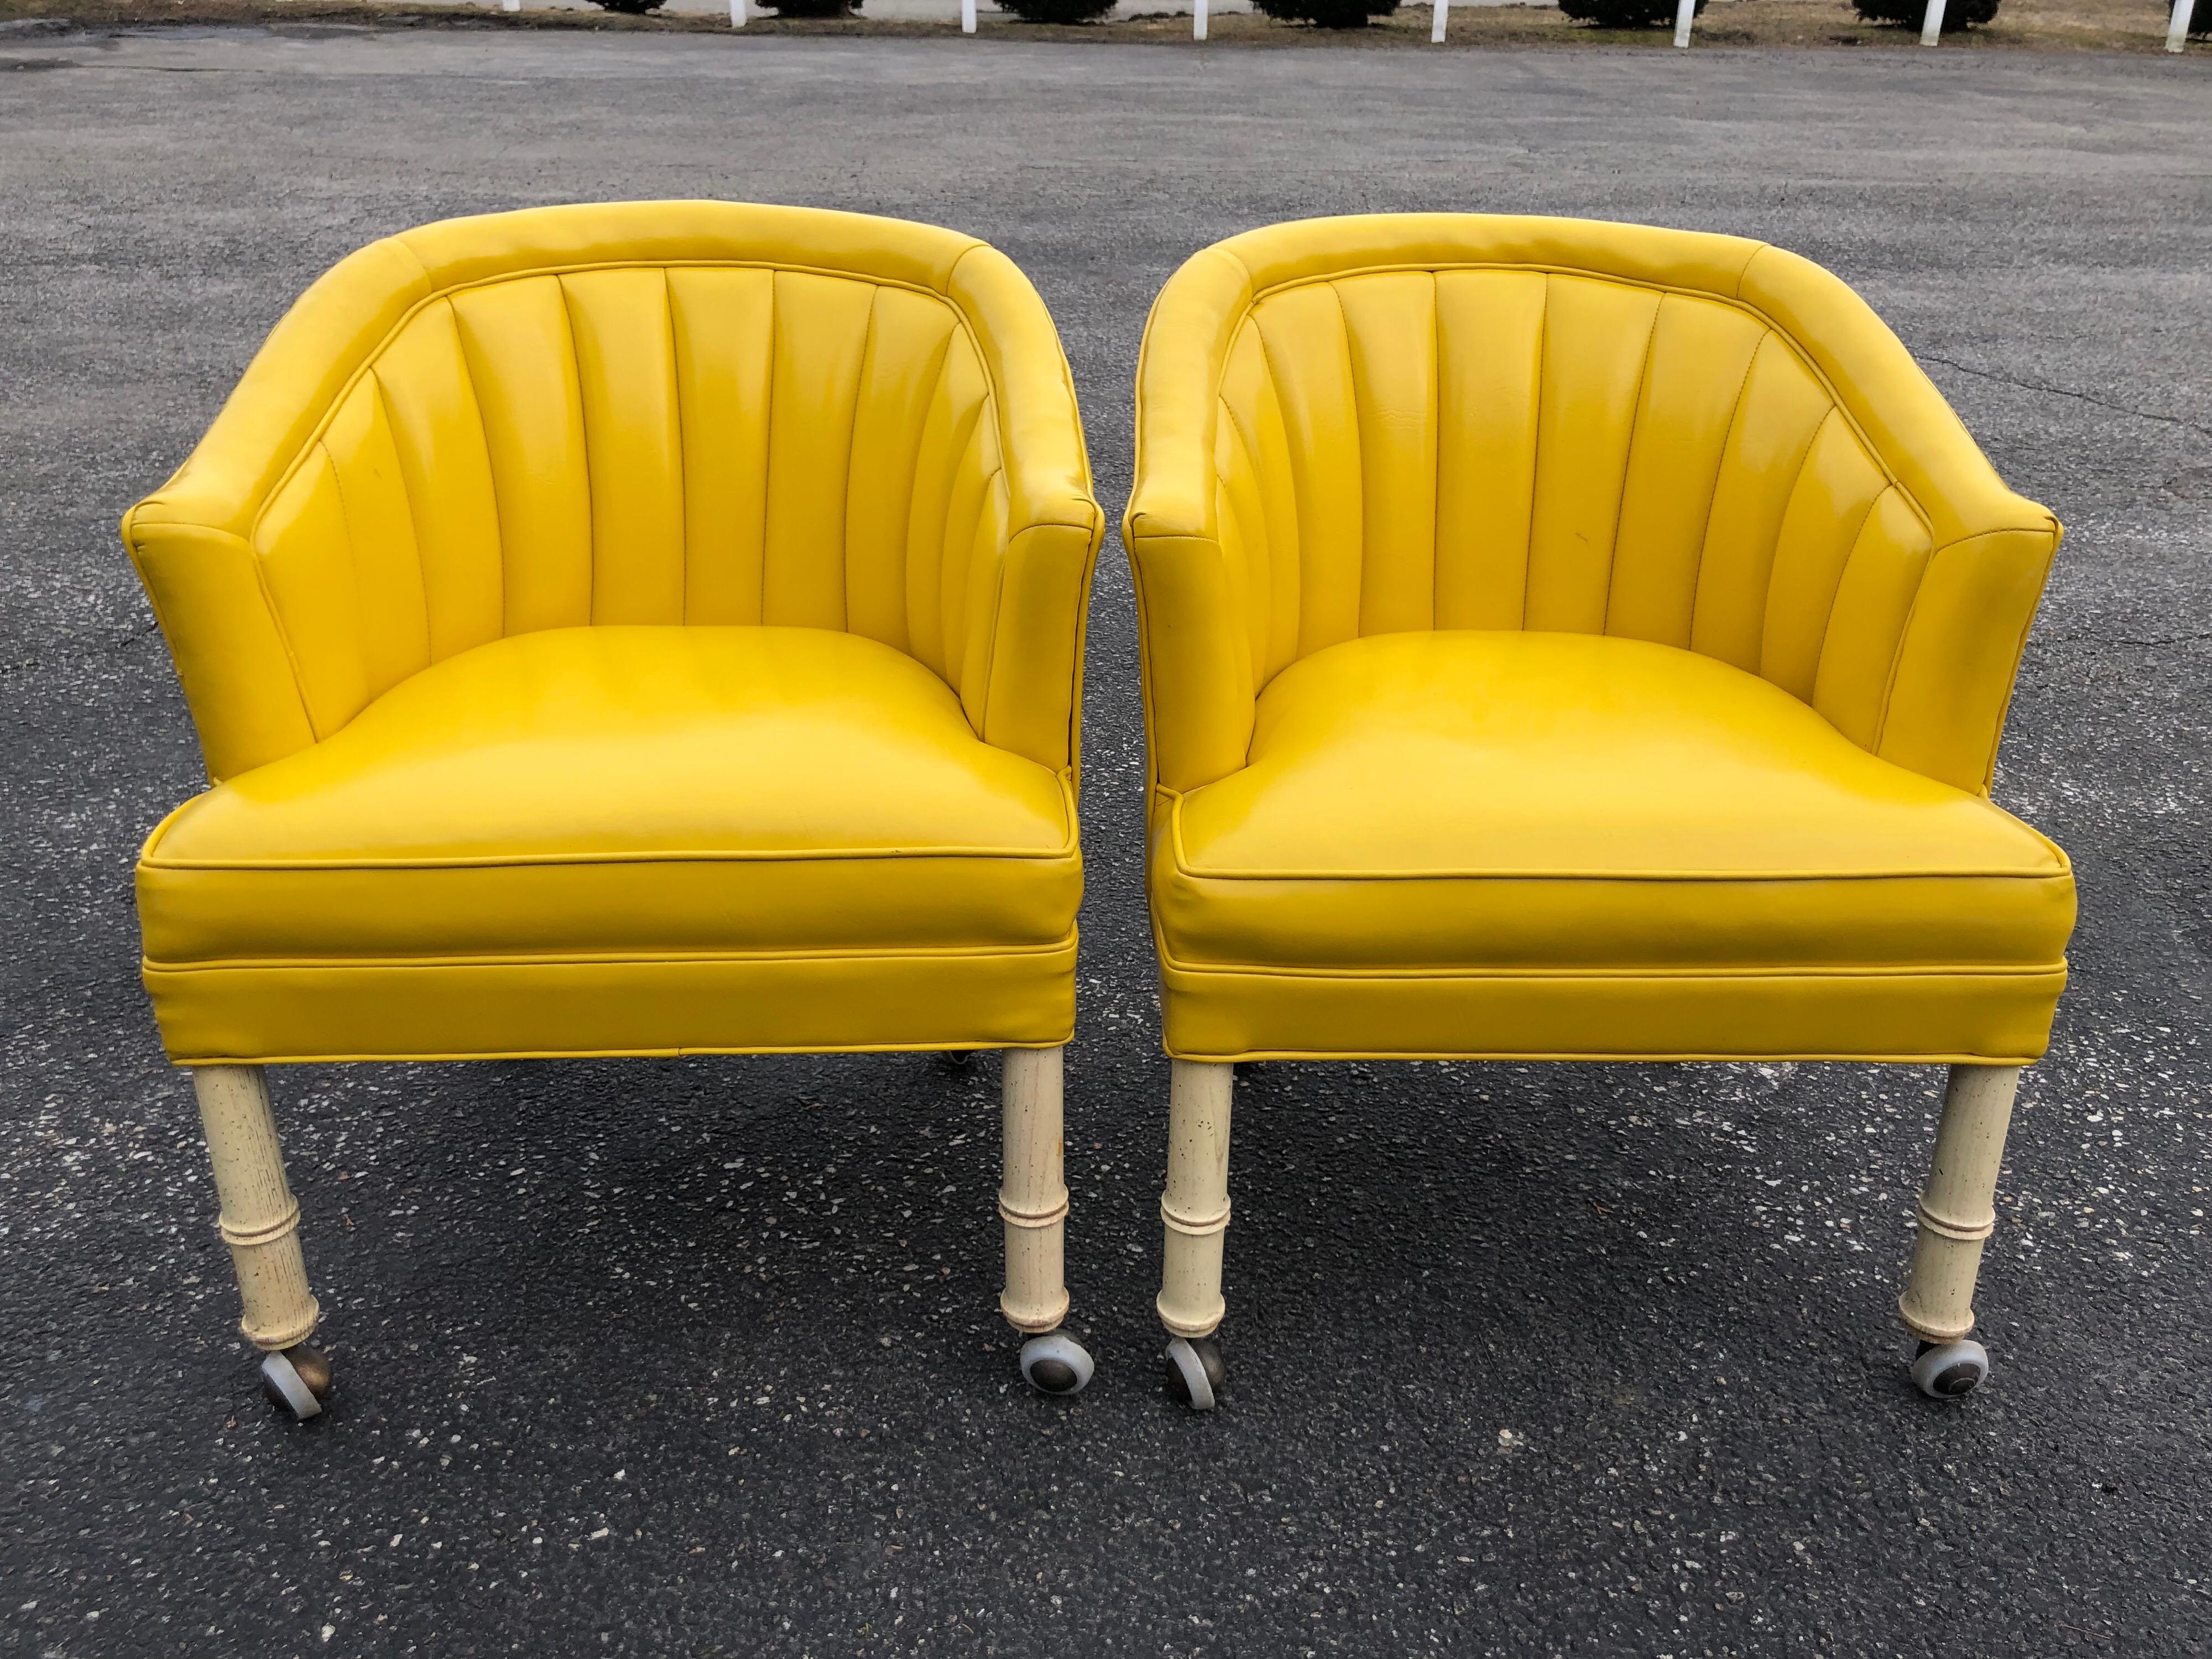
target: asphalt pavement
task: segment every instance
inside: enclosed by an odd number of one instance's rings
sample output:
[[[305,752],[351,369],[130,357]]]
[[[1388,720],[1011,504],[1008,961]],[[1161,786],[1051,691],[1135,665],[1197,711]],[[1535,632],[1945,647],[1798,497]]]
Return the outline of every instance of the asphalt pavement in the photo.
[[[1390,52],[304,29],[0,36],[0,1651],[14,1654],[1462,1655],[2200,1655],[2212,1650],[2212,1128],[2207,759],[2212,660],[2212,63],[1966,52]],[[1179,260],[1217,236],[1288,216],[1395,208],[1555,211],[1723,230],[1771,240],[1836,269],[1891,320],[2015,487],[2052,505],[2071,529],[2022,671],[1996,794],[2072,852],[2083,910],[2052,1051],[2025,1082],[1979,1303],[1996,1374],[1962,1405],[1912,1394],[1893,1309],[1941,1082],[1934,1067],[1267,1065],[1239,1085],[1224,1408],[1192,1419],[1161,1394],[1153,1297],[1165,1081],[1139,876],[1142,762],[1128,573],[1110,540],[1097,576],[1087,696],[1083,1008],[1069,1071],[1070,1278],[1099,1380],[1071,1402],[1026,1395],[997,1316],[996,1061],[879,1057],[296,1068],[274,1085],[341,1395],[323,1422],[289,1426],[254,1394],[186,1083],[164,1063],[137,978],[130,867],[143,833],[203,781],[186,714],[114,523],[184,457],[269,326],[318,271],[374,236],[447,215],[580,198],[685,195],[820,204],[941,222],[992,239],[1030,271],[1063,327],[1109,515],[1128,487],[1131,377],[1146,305]]]

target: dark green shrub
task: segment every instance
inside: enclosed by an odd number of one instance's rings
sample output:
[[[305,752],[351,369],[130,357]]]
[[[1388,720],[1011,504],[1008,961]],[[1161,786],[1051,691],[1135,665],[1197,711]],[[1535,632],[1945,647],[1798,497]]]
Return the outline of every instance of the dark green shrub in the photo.
[[[595,3],[608,11],[628,15],[642,15],[659,9],[665,0],[595,0]]]
[[[1867,21],[1920,28],[1924,19],[1925,0],[1852,0],[1857,14]],[[1969,27],[1987,24],[1996,16],[2001,0],[1947,0],[1942,31],[1948,35]]]
[[[1371,17],[1389,15],[1397,9],[1399,0],[1254,0],[1260,12],[1277,21],[1310,22],[1320,27],[1340,29],[1364,27]]]
[[[1024,22],[1045,24],[1078,24],[1091,21],[1109,14],[1116,0],[998,0],[998,3]]]
[[[780,18],[837,18],[853,15],[858,9],[861,0],[752,0],[752,3],[775,11]]]
[[[1601,27],[1626,29],[1673,25],[1676,16],[1675,0],[1558,0],[1563,15],[1573,21],[1590,23]],[[1705,0],[1697,0],[1697,13],[1703,14]]]
[[[2197,0],[2191,15],[2187,33],[2190,38],[2201,38],[2212,37],[2212,0]]]

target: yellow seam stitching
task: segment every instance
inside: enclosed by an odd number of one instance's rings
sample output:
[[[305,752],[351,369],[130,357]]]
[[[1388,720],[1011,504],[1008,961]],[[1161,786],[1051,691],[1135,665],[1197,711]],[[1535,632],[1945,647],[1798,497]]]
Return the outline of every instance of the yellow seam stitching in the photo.
[[[172,963],[141,956],[143,974],[184,975],[226,971],[333,969],[351,971],[436,968],[530,967],[746,963],[769,962],[892,962],[1041,957],[1074,949],[1077,935],[1073,930],[1060,939],[1020,945],[917,946],[873,950],[798,950],[773,947],[730,951],[613,951],[584,954],[500,954],[438,956],[214,957]]]

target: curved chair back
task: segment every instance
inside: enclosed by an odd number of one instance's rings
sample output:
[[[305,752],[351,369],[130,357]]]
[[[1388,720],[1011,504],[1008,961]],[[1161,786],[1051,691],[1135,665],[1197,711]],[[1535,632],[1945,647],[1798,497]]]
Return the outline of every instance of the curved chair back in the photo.
[[[123,531],[170,641],[213,775],[218,780],[307,747],[409,675],[471,647],[531,630],[604,623],[793,625],[860,633],[909,653],[954,688],[979,735],[1058,769],[1073,764],[1076,711],[1073,679],[1024,672],[1078,653],[1096,510],[1068,375],[1049,317],[1028,281],[1006,257],[974,238],[919,224],[820,210],[714,203],[641,203],[536,210],[438,223],[376,242],[319,280],[272,334],[203,442],[166,487],[128,515]],[[1027,633],[1023,652],[1001,651],[1000,617]]]
[[[1697,651],[1764,677],[1811,705],[1862,747],[1960,787],[1985,790],[2020,650],[2060,533],[2051,513],[2008,490],[1899,340],[1842,282],[1798,256],[1739,238],[1579,221],[1437,214],[1324,219],[1255,230],[1196,254],[1159,295],[1139,374],[1139,468],[1125,529],[1141,586],[1221,582],[1240,626],[1213,640],[1183,635],[1149,660],[1159,782],[1191,788],[1243,765],[1256,692],[1289,663],[1354,636],[1417,629],[1522,629],[1625,635]]]

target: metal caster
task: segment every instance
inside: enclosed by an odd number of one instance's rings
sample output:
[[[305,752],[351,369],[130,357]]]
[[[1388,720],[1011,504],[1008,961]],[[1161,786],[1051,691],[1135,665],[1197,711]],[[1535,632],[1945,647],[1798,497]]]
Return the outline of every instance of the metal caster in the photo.
[[[1983,1345],[1970,1339],[1940,1344],[1921,1343],[1910,1370],[1913,1382],[1922,1394],[1934,1399],[1956,1398],[1972,1392],[1986,1380],[1990,1370],[1989,1357]]]
[[[1019,1352],[1019,1364],[1025,1380],[1037,1392],[1049,1395],[1071,1395],[1081,1391],[1094,1376],[1094,1361],[1083,1346],[1063,1331],[1056,1330],[1026,1340]]]
[[[265,1353],[260,1368],[263,1392],[273,1407],[289,1412],[295,1420],[305,1422],[320,1414],[334,1388],[334,1372],[329,1358],[319,1350],[302,1345],[285,1350]]]
[[[1187,1339],[1176,1336],[1166,1347],[1166,1386],[1170,1395],[1194,1411],[1213,1410],[1225,1379],[1225,1367],[1217,1342],[1212,1338]]]

